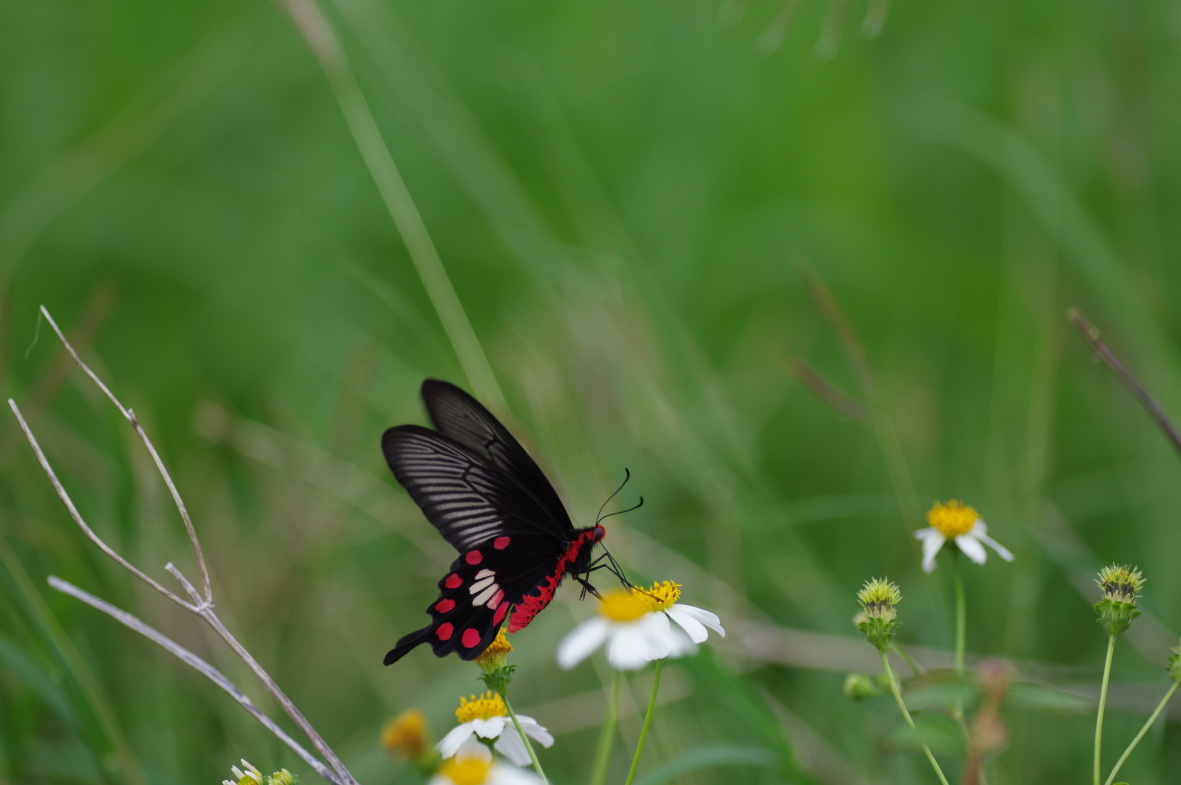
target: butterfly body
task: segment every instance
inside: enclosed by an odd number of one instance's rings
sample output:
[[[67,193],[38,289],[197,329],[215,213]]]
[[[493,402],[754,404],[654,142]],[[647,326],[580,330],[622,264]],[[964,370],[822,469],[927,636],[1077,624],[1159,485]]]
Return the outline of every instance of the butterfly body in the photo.
[[[510,633],[525,628],[550,601],[563,578],[569,574],[579,580],[592,569],[592,548],[606,535],[602,525],[576,529],[555,491],[532,458],[499,421],[469,395],[448,382],[427,379],[422,385],[422,396],[435,430],[413,425],[396,426],[383,433],[382,449],[391,470],[442,536],[460,552],[438,585],[439,597],[427,608],[431,624],[401,638],[384,660],[388,666],[419,645],[429,643],[437,657],[455,653],[465,660],[475,659],[489,645],[506,619]]]

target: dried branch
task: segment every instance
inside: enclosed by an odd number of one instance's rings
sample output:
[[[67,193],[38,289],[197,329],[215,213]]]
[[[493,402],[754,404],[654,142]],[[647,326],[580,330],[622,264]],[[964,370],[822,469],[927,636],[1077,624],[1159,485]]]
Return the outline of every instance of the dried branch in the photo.
[[[197,612],[197,607],[166,588],[129,562],[108,545],[88,526],[54,471],[14,400],[9,398],[8,403],[26,439],[32,448],[38,461],[58,496],[66,507],[71,517],[90,541],[121,566],[161,594],[190,612]]]
[[[124,407],[104,383],[79,357],[45,307],[41,306],[40,311],[41,315],[50,325],[74,360],[130,423],[145,445],[169,491],[186,528],[201,575],[204,592],[204,602],[212,603],[210,580],[204,556],[199,544],[195,530],[180,494],[151,441],[141,427],[131,409]]]
[[[803,272],[812,298],[835,332],[866,396],[872,399],[876,397],[876,382],[864,348],[843,311],[821,278],[810,269],[804,268]]]
[[[1077,308],[1070,308],[1066,316],[1076,327],[1092,349],[1151,416],[1177,451],[1181,454],[1181,433],[1163,408],[1138,379],[1100,337],[1100,331]]]
[[[327,767],[317,761],[290,740],[257,710],[251,711],[260,721],[293,749],[319,773],[335,785],[358,785],[339,758],[269,675],[227,629],[215,613],[209,576],[203,552],[182,498],[152,443],[139,424],[132,410],[123,406],[96,374],[82,360],[43,306],[41,312],[74,360],[131,424],[152,457],[158,471],[168,488],[185,525],[201,574],[203,588],[200,592],[171,562],[165,567],[178,581],[190,598],[190,603],[164,587],[118,554],[89,527],[54,472],[15,401],[9,398],[9,404],[25,437],[33,449],[38,461],[70,515],[89,540],[121,566],[172,601],[204,620],[251,670],[300,729],[327,763]],[[167,639],[130,615],[89,595],[84,598],[63,581],[51,578],[51,585],[96,607],[150,638],[206,675],[237,698],[240,693],[224,677],[216,678],[207,670],[196,664],[204,662],[174,644],[166,646]]]
[[[818,399],[845,416],[864,423],[868,418],[865,405],[857,399],[841,390],[804,359],[799,357],[793,357],[788,359],[788,369],[795,378]]]
[[[50,576],[47,581],[51,587],[73,597],[110,616],[122,624],[146,637],[204,675],[228,694],[328,782],[339,785],[340,781],[327,767],[302,747],[258,707],[222,673],[209,663],[126,611],[116,607],[56,576]]]

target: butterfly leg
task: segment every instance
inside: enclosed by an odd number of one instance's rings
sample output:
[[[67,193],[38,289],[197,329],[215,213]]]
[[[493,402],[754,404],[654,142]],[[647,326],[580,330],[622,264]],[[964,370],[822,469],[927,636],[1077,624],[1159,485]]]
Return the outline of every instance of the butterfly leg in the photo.
[[[580,600],[584,599],[588,592],[596,598],[601,600],[602,598],[598,590],[586,579],[576,574],[573,578],[582,586],[582,590]],[[592,566],[591,570],[598,569]]]
[[[635,586],[627,579],[618,563],[610,553],[605,548],[602,553],[592,561],[587,572],[591,572],[602,569],[606,569],[618,578],[626,589],[631,589]]]

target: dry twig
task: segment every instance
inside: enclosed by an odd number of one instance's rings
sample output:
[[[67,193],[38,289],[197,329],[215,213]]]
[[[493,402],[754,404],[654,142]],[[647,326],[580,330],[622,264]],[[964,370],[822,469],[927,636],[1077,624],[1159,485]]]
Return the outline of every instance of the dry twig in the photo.
[[[1147,389],[1100,337],[1100,331],[1077,308],[1070,308],[1067,314],[1068,319],[1073,323],[1093,350],[1145,409],[1157,424],[1176,450],[1181,454],[1181,433],[1159,402],[1149,393]]]
[[[101,379],[82,361],[46,309],[42,306],[41,315],[52,327],[73,359],[131,424],[145,446],[168,489],[185,526],[200,571],[202,588],[198,590],[171,562],[165,567],[180,584],[189,597],[188,601],[166,588],[120,555],[90,528],[55,473],[15,401],[9,398],[8,403],[37,459],[72,518],[88,539],[121,566],[161,594],[206,622],[253,672],[293,721],[307,737],[326,764],[315,758],[251,703],[249,699],[223,675],[208,664],[130,614],[53,576],[49,578],[50,586],[83,601],[149,638],[208,677],[231,696],[327,781],[336,785],[357,785],[356,781],[338,757],[274,681],[224,625],[215,612],[210,580],[204,556],[196,532],[180,494],[154,446],[138,422],[132,410],[123,406]]]

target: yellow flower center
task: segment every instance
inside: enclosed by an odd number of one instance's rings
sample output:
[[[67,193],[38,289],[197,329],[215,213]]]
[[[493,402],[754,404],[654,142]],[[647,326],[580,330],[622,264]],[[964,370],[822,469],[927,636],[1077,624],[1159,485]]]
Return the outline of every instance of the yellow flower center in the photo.
[[[599,609],[600,614],[610,620],[618,622],[632,622],[657,609],[657,604],[656,600],[639,590],[633,588],[628,590],[614,589],[603,594]]]
[[[461,724],[473,721],[477,719],[487,719],[498,716],[507,716],[507,711],[503,699],[498,694],[488,691],[479,696],[473,695],[469,698],[460,697],[460,706],[456,711],[456,717]]]
[[[646,592],[655,605],[655,610],[665,611],[678,601],[680,596],[680,585],[672,581],[662,581],[664,582],[654,583]]]
[[[476,659],[477,664],[482,665],[489,663],[495,665],[502,665],[505,657],[513,650],[513,646],[507,639],[503,628],[501,628],[494,639],[484,651]]]
[[[480,785],[487,780],[491,767],[491,763],[475,758],[466,758],[462,760],[451,758],[444,762],[438,769],[438,774],[456,785]]]
[[[403,753],[407,758],[414,759],[424,754],[426,750],[426,719],[422,712],[415,709],[411,709],[404,712],[388,722],[382,730],[381,743],[384,749]]]
[[[964,505],[961,501],[953,499],[945,504],[937,503],[928,511],[927,518],[928,524],[949,539],[966,534],[973,529],[979,516],[974,508]]]

